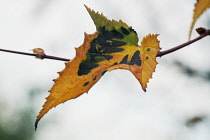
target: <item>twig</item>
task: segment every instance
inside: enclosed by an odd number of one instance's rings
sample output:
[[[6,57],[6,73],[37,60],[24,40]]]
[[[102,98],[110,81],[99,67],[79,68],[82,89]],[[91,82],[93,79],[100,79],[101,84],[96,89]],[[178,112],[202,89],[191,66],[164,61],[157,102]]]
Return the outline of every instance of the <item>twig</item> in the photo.
[[[173,52],[178,50],[191,44],[209,35],[210,35],[210,30],[207,30],[203,28],[199,28],[195,30],[201,35],[199,36],[198,37],[187,42],[177,46],[168,50],[158,52],[157,55],[157,57],[161,57],[162,56]]]
[[[170,49],[163,51],[161,51],[157,53],[157,57],[161,57],[165,55],[173,52],[178,50],[191,44],[209,35],[210,35],[210,30],[206,30],[205,28],[199,28],[195,30],[201,35],[199,36],[198,37],[187,42],[182,44]],[[40,58],[40,55],[38,54],[30,53],[15,51],[3,49],[0,49],[0,51],[12,53],[26,55],[30,56],[34,56],[38,58]],[[52,56],[44,54],[44,55],[41,56],[41,59],[50,59],[64,61],[70,61],[70,59],[62,58],[54,56]]]
[[[31,56],[40,57],[39,54],[30,53],[15,51],[3,49],[0,49],[0,51],[12,53],[26,55]],[[48,59],[50,59],[64,61],[70,61],[70,59],[62,58],[54,56],[52,56],[44,54],[41,59],[45,59],[43,58]]]
[[[43,58],[57,60],[66,61],[70,61],[70,59],[63,58],[57,57],[56,56],[44,55]]]

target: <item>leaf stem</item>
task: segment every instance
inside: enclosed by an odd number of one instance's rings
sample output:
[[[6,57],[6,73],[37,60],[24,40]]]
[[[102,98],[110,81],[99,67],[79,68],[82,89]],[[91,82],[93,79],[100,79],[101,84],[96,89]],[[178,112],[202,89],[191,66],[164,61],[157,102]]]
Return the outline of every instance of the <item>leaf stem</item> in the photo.
[[[170,49],[164,51],[160,51],[157,53],[157,57],[161,57],[165,55],[173,52],[178,50],[191,44],[209,35],[210,35],[210,30],[207,30],[203,28],[198,28],[197,32],[201,35],[196,38],[191,40],[189,40],[189,41],[177,46]],[[199,29],[202,29],[202,31],[201,33]]]

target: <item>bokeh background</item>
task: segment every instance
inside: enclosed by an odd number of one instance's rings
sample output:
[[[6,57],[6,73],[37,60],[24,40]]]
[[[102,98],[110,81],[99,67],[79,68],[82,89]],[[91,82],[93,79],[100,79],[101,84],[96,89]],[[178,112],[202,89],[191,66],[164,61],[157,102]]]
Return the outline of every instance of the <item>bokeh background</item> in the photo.
[[[129,71],[121,70],[117,70],[106,73],[98,83],[86,94],[58,106],[50,111],[42,119],[39,124],[37,131],[34,130],[34,123],[37,115],[49,93],[47,91],[54,85],[52,80],[58,77],[57,72],[64,69],[64,62],[53,60],[40,60],[33,57],[0,52],[0,140],[42,140],[46,139],[53,140],[85,140],[114,140],[118,139],[125,140],[129,139],[134,140],[142,139],[147,140],[210,140],[210,134],[210,38],[207,37],[179,51],[157,59],[159,63],[153,76],[148,85],[147,92],[143,92],[138,82],[135,78]],[[85,4],[93,9],[104,13],[108,18],[117,20],[121,19],[136,30],[140,41],[146,35],[150,33],[158,33],[161,46],[163,50],[176,46],[187,41],[188,37],[189,29],[192,19],[194,4],[197,0],[178,0],[174,1],[164,0],[75,0],[0,0],[0,48],[20,51],[29,52],[34,48],[43,48],[47,54],[67,58],[73,58],[75,55],[74,47],[80,46],[83,42],[84,36],[84,32],[91,33],[95,32],[95,27],[83,4]],[[203,27],[210,28],[210,12],[208,9],[199,19],[195,27]],[[192,38],[198,36],[194,30]]]

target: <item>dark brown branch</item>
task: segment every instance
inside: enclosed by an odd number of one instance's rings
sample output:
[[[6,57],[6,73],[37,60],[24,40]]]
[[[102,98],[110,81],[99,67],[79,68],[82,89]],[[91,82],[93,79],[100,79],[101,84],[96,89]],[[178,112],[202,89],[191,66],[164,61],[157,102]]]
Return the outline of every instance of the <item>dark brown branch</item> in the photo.
[[[178,50],[191,44],[209,35],[210,35],[210,30],[207,30],[203,28],[199,28],[195,30],[197,30],[197,32],[201,35],[199,36],[198,37],[187,42],[177,46],[168,50],[158,52],[157,55],[157,57],[160,57],[173,52]],[[38,58],[45,59],[50,59],[64,61],[70,61],[70,59],[62,58],[54,56],[50,56],[45,54],[40,56],[40,54],[28,53],[24,52],[12,51],[13,50],[0,49],[0,51],[12,53],[26,55],[30,56],[34,56]]]
[[[178,50],[191,44],[209,35],[210,35],[210,30],[207,30],[203,28],[199,28],[198,27],[197,32],[201,35],[199,36],[198,37],[187,42],[177,46],[168,50],[158,52],[157,55],[157,57],[161,57],[162,56],[173,52]]]
[[[66,61],[70,61],[70,59],[63,58],[57,57],[56,56],[44,55],[43,58],[57,60]]]
[[[30,53],[15,51],[3,49],[0,49],[0,51],[12,53],[26,55],[30,56],[34,56],[38,58],[41,56],[38,54]],[[41,59],[50,59],[64,61],[70,61],[70,59],[62,58],[54,56],[52,56],[44,54]]]

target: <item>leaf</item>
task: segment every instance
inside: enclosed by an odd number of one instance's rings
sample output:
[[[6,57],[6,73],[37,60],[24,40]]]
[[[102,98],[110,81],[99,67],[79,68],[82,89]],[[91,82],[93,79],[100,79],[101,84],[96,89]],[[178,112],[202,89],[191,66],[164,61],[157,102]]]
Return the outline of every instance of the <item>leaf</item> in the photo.
[[[93,34],[85,34],[84,43],[80,47],[76,48],[76,57],[69,62],[65,64],[66,66],[64,70],[59,73],[59,77],[53,81],[56,83],[53,86],[49,91],[50,95],[46,98],[47,100],[39,114],[35,123],[35,127],[37,127],[39,120],[51,109],[59,104],[64,102],[68,100],[76,98],[84,93],[87,93],[92,86],[108,71],[116,69],[125,69],[131,71],[134,75],[139,81],[142,86],[143,90],[145,90],[147,86],[148,81],[155,69],[157,63],[155,59],[158,51],[160,50],[159,43],[157,39],[157,35],[150,34],[142,40],[141,47],[137,45],[138,41],[137,33],[129,26],[120,20],[119,22],[113,20],[111,21],[102,15],[98,14],[86,7],[92,18],[96,26],[97,31]]]
[[[200,16],[201,14],[202,16],[203,12],[209,8],[210,8],[210,0],[197,0],[197,4],[196,2],[193,16],[193,20],[191,24],[189,35],[189,39],[190,39],[192,32],[192,30],[197,20]]]

